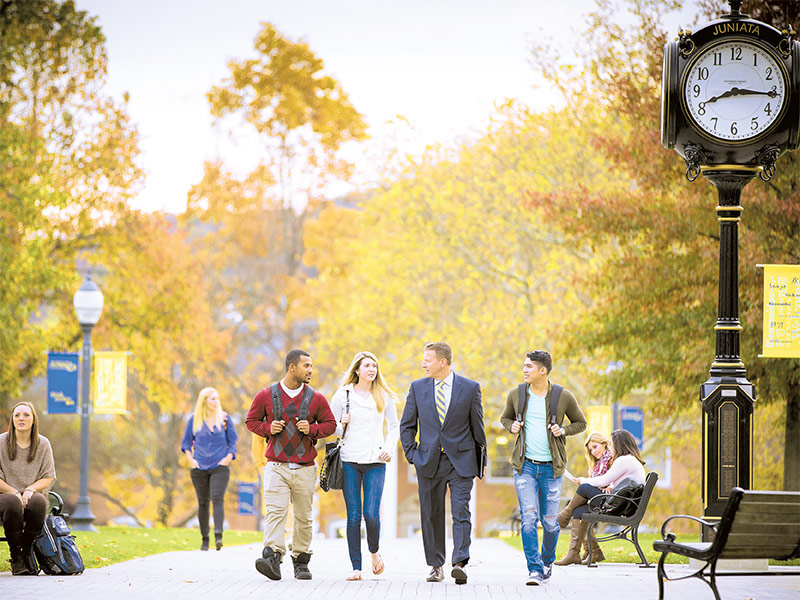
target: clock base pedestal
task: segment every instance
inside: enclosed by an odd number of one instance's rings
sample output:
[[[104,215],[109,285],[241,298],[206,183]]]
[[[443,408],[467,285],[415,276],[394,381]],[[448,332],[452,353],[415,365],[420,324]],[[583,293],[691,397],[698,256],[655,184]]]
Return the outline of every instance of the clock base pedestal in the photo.
[[[725,165],[702,167],[702,173],[718,190],[717,217],[720,225],[719,287],[718,318],[714,328],[716,339],[716,357],[711,366],[709,380],[702,384],[700,397],[703,408],[703,488],[704,516],[713,518],[721,515],[732,487],[737,486],[750,489],[752,479],[752,414],[756,388],[747,380],[745,366],[740,357],[739,335],[742,328],[738,316],[738,227],[743,209],[740,203],[742,189],[762,171],[762,167]],[[703,532],[704,539],[709,532]]]

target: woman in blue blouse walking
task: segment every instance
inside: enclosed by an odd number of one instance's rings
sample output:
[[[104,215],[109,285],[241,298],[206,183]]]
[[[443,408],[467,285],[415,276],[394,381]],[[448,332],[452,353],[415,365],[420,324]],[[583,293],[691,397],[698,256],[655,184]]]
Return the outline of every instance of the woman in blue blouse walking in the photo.
[[[230,477],[230,462],[235,459],[238,437],[230,416],[223,412],[217,391],[213,388],[205,388],[199,393],[193,416],[188,419],[181,445],[181,451],[187,455],[191,463],[191,477],[198,500],[198,517],[202,540],[201,550],[207,551],[209,547],[209,503],[213,502],[213,506],[216,551],[222,548],[222,535],[224,519],[224,496]]]

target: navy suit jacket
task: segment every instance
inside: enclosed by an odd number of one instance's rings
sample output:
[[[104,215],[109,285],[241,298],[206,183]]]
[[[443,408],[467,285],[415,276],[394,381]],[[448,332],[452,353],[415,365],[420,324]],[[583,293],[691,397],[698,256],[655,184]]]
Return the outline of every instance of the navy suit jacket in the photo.
[[[400,424],[400,438],[407,461],[414,465],[419,476],[434,477],[438,466],[442,447],[458,474],[463,477],[473,477],[479,475],[477,446],[486,447],[480,386],[477,382],[454,373],[453,386],[450,403],[444,422],[441,426],[435,405],[433,378],[424,378],[414,381],[410,387]]]

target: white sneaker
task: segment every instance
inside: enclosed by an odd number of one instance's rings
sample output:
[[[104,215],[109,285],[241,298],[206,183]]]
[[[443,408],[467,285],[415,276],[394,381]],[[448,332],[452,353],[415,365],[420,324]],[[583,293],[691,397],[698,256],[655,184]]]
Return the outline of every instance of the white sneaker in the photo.
[[[545,581],[543,577],[540,573],[534,571],[530,573],[528,578],[526,581],[526,585],[531,586],[538,586],[544,584]]]

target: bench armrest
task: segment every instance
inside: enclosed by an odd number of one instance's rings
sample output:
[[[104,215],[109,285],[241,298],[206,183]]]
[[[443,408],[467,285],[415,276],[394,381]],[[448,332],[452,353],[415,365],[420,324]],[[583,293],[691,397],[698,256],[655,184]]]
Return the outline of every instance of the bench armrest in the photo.
[[[670,522],[676,519],[688,519],[702,524],[709,527],[715,531],[717,527],[718,523],[709,522],[693,516],[687,515],[674,515],[665,520],[661,528],[662,541],[674,542],[676,538],[676,534],[667,530],[667,527]]]

